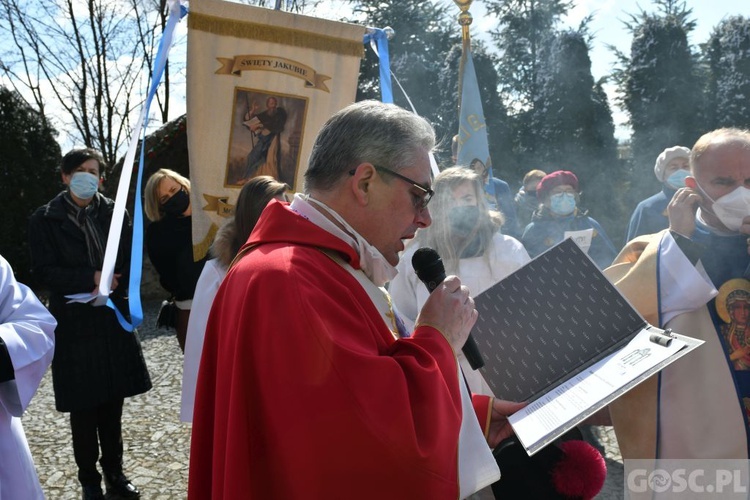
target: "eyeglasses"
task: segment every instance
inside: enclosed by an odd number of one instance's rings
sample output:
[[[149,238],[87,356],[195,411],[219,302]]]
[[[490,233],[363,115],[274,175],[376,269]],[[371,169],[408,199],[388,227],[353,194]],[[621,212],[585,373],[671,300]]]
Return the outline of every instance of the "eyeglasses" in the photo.
[[[415,181],[392,170],[387,168],[378,166],[373,164],[373,167],[378,171],[387,173],[396,177],[410,184],[415,188],[419,190],[423,195],[414,197],[414,207],[419,210],[424,210],[434,195],[434,192],[431,188],[423,186]],[[348,174],[354,175],[357,170],[351,170]]]

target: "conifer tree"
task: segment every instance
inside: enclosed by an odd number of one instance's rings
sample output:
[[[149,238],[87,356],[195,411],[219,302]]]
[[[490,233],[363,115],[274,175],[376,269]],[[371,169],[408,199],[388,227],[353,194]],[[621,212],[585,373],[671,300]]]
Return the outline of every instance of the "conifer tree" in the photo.
[[[538,72],[539,90],[533,109],[532,127],[540,143],[535,155],[535,166],[549,172],[560,169],[571,170],[578,176],[580,189],[585,193],[584,206],[590,209],[595,218],[606,226],[610,234],[623,229],[614,216],[615,212],[607,209],[617,205],[619,192],[612,190],[613,180],[622,175],[622,168],[617,160],[616,141],[614,137],[614,127],[607,99],[600,83],[595,84],[591,71],[591,65],[586,37],[582,31],[569,30],[556,34],[543,52]]]
[[[490,33],[500,52],[500,83],[503,94],[507,96],[508,107],[515,109],[527,109],[533,105],[538,85],[537,74],[541,59],[542,50],[554,34],[556,26],[564,15],[572,8],[574,2],[561,0],[486,0],[487,12],[498,18],[498,27]]]
[[[61,159],[60,149],[56,141],[56,131],[49,125],[47,120],[27,104],[16,92],[0,86],[0,179],[0,198],[1,202],[0,209],[3,215],[0,219],[0,254],[10,262],[19,280],[29,285],[33,285],[29,272],[30,266],[27,233],[28,218],[35,209],[49,201],[62,187],[57,169]]]
[[[533,126],[534,107],[538,100],[539,84],[539,70],[544,50],[556,34],[556,28],[562,18],[573,6],[573,2],[568,0],[486,0],[488,14],[498,18],[498,27],[490,33],[500,54],[498,68],[500,93],[508,110],[510,130],[515,168],[520,178],[526,171],[535,168],[537,149],[545,147]]]
[[[429,120],[434,120],[439,106],[438,78],[442,63],[448,50],[460,37],[454,14],[458,12],[456,8],[432,0],[424,2],[405,2],[397,0],[350,0],[357,23],[378,28],[392,27],[395,36],[389,41],[391,70],[411,100],[417,112]],[[381,99],[378,56],[368,46],[361,64],[357,100],[370,99]],[[393,80],[394,103],[410,110],[409,102]]]
[[[622,104],[628,113],[633,132],[632,137],[632,166],[629,205],[633,207],[642,199],[659,190],[659,184],[651,173],[656,158],[663,149],[677,145],[691,147],[703,129],[700,112],[702,105],[701,83],[695,65],[695,59],[688,42],[688,34],[694,27],[694,22],[689,19],[691,11],[685,8],[685,4],[670,0],[658,0],[654,2],[659,8],[659,12],[650,14],[643,11],[633,16],[626,25],[633,35],[630,56],[621,58],[625,65],[616,75],[622,97]]]
[[[729,126],[744,128],[750,127],[750,19],[739,16],[734,16],[720,22],[713,30],[708,42],[704,47],[705,56],[710,70],[709,75],[706,112],[710,129]]]

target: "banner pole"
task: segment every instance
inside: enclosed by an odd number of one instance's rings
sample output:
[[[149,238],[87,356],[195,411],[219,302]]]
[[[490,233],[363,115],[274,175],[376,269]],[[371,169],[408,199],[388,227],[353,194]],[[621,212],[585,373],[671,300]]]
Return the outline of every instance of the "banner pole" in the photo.
[[[473,0],[454,0],[454,2],[461,11],[458,17],[458,23],[462,28],[462,52],[459,69],[458,90],[458,103],[457,110],[460,115],[463,81],[464,67],[466,59],[466,55],[470,49],[470,33],[469,29],[472,22],[473,18],[469,11],[469,9]]]

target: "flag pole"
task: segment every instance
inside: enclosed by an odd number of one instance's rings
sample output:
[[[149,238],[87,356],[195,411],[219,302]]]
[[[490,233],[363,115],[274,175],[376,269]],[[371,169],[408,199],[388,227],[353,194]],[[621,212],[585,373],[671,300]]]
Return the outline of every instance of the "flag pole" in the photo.
[[[458,21],[462,28],[462,35],[463,41],[459,83],[458,128],[456,138],[456,164],[464,165],[484,173],[485,191],[492,209],[497,209],[498,203],[495,193],[487,131],[481,97],[481,93],[474,66],[470,42],[469,28],[473,18],[468,11],[473,0],[453,0],[461,11]],[[473,167],[475,161],[480,162]],[[477,165],[481,164],[482,168]]]
[[[454,2],[461,11],[458,17],[458,23],[462,28],[462,52],[459,69],[458,92],[458,111],[460,116],[461,100],[462,92],[464,67],[467,51],[470,50],[470,34],[469,27],[473,20],[473,16],[469,13],[469,9],[473,0],[454,0]]]

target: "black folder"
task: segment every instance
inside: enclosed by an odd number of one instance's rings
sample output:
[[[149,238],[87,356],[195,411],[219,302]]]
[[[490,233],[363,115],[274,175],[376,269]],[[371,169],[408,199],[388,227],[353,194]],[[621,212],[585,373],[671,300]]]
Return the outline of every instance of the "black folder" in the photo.
[[[485,360],[481,371],[497,398],[513,401],[534,401],[608,356],[620,350],[644,329],[649,330],[653,343],[668,343],[673,338],[679,338],[687,343],[687,347],[579,415],[576,419],[567,422],[544,442],[526,449],[532,453],[594,413],[614,399],[703,342],[649,325],[572,239],[567,238],[476,297],[475,302],[479,315],[472,333]]]

